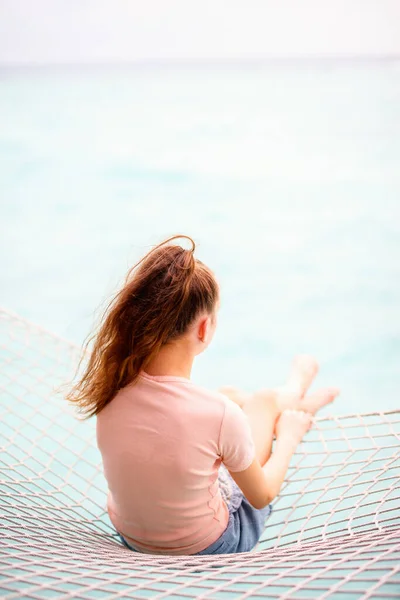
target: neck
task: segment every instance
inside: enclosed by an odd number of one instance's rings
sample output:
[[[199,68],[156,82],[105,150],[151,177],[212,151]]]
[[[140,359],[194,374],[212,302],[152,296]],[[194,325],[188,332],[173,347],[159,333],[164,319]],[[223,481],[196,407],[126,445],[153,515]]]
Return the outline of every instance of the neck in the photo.
[[[148,374],[156,376],[160,375],[181,376],[190,379],[194,359],[194,355],[190,351],[186,344],[165,344],[160,350],[156,357],[152,359],[145,369]]]

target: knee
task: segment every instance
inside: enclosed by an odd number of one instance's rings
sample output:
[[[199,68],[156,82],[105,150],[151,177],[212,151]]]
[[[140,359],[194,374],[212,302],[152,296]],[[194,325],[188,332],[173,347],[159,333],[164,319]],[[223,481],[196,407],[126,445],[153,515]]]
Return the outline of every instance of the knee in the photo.
[[[239,392],[239,390],[233,386],[223,386],[218,388],[218,391],[228,396],[228,397],[237,395]]]
[[[233,386],[223,386],[219,388],[218,387],[218,391],[226,396],[231,400],[237,404],[242,408],[247,399],[245,394],[237,388]]]
[[[268,402],[275,401],[277,397],[277,393],[275,390],[268,388],[263,388],[254,392],[252,396],[253,399],[263,402]]]
[[[279,412],[277,400],[277,393],[272,389],[264,388],[258,390],[252,394],[249,398],[246,403],[249,409],[254,408],[254,410],[259,410],[271,412],[272,411]]]

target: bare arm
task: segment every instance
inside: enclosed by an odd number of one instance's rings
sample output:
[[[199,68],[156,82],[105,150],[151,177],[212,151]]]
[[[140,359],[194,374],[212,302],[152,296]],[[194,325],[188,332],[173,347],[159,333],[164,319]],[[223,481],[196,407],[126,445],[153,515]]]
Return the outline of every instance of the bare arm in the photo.
[[[291,458],[295,451],[296,445],[282,438],[276,440],[275,450],[262,468],[259,461],[256,457],[250,466],[243,471],[237,472],[230,472],[232,477],[240,488],[247,499],[253,507],[259,509],[264,507],[271,502],[279,493],[285,478],[290,462]]]
[[[308,413],[293,410],[285,411],[286,415],[280,417],[281,423],[278,432],[274,452],[262,468],[257,456],[246,470],[229,473],[240,488],[247,499],[254,508],[261,509],[270,503],[279,493],[285,478],[292,457],[305,432],[309,429],[312,416]]]

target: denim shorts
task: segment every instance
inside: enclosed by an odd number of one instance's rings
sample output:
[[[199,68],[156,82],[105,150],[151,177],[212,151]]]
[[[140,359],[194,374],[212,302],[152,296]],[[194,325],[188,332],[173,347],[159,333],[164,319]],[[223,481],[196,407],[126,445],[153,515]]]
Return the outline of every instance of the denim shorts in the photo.
[[[247,552],[253,549],[257,543],[265,527],[266,521],[272,511],[272,505],[270,504],[261,509],[254,508],[245,497],[243,493],[231,476],[227,469],[221,463],[218,476],[221,493],[228,507],[229,514],[229,518],[227,526],[225,530],[218,539],[206,548],[192,555],[222,554]],[[119,534],[121,541],[131,550],[139,552],[134,548]]]

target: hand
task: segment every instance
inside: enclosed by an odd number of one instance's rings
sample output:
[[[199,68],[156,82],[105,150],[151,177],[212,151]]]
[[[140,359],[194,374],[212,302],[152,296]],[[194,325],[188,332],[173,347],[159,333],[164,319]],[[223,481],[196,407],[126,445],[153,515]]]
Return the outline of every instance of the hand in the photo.
[[[310,428],[313,421],[313,416],[311,413],[295,409],[285,409],[281,414],[276,425],[276,435],[277,439],[283,439],[292,443],[295,445],[299,444],[305,434]]]

